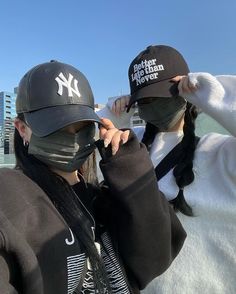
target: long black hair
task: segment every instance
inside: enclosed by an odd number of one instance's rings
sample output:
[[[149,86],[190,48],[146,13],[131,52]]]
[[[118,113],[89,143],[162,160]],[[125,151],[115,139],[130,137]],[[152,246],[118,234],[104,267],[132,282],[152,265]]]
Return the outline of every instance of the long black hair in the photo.
[[[187,103],[184,119],[184,123],[183,130],[184,134],[183,138],[181,142],[182,151],[180,159],[178,163],[173,170],[173,174],[175,178],[176,184],[178,185],[179,189],[178,195],[174,199],[170,201],[176,211],[179,211],[188,216],[193,216],[193,212],[191,208],[186,201],[184,195],[184,187],[190,184],[194,181],[193,162],[196,145],[195,126],[195,121],[197,117],[198,113],[197,107],[188,102]],[[149,151],[156,135],[159,131],[158,128],[151,124],[147,122],[146,126],[142,141],[146,146]]]
[[[14,138],[14,144],[16,160],[16,169],[22,170],[24,174],[30,178],[42,188],[74,233],[81,247],[85,252],[87,258],[88,256],[92,268],[93,274],[94,286],[97,291],[96,293],[111,293],[111,291],[108,279],[104,265],[96,249],[91,231],[85,226],[81,217],[80,203],[77,196],[65,179],[50,170],[47,165],[46,165],[32,155],[28,154],[28,146],[25,145],[17,129],[15,129]],[[24,115],[19,113],[18,118],[24,121]],[[87,178],[89,174],[89,172],[84,165],[83,173],[87,172]],[[92,180],[95,181],[95,176],[93,175]],[[92,165],[90,163],[87,167]]]

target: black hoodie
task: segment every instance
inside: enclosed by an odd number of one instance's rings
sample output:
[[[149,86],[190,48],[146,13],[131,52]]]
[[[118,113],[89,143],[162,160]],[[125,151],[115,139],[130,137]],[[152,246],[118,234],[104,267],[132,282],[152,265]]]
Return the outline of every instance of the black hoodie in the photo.
[[[167,269],[182,247],[186,235],[180,223],[168,203],[159,191],[154,170],[145,147],[137,141],[133,135],[128,142],[122,146],[115,156],[109,156],[105,151],[100,165],[108,189],[103,188],[98,194],[95,190],[94,195],[99,195],[94,210],[95,219],[104,224],[103,229],[96,233],[99,238],[101,253],[113,291],[120,294],[131,293],[138,293],[154,278],[162,273]],[[84,280],[83,293],[94,293],[91,288],[92,278],[89,269],[83,274],[86,262],[86,257],[73,233],[57,210],[40,187],[18,170],[0,169],[0,294],[72,294],[82,275]],[[99,212],[99,199],[109,197],[109,210],[106,214]],[[88,215],[89,205],[85,203],[84,213],[88,220],[87,224],[93,226],[93,217]],[[77,186],[73,188],[77,193]]]

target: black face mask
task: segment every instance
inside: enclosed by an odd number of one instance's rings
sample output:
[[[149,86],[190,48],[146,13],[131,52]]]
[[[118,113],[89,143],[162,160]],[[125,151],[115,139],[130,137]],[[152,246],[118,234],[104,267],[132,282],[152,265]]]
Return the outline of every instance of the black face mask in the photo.
[[[179,96],[177,97],[159,98],[155,98],[151,103],[138,103],[138,109],[140,118],[156,126],[161,131],[167,131],[172,128],[173,128],[183,115],[186,109],[186,102],[184,98]],[[145,102],[145,98],[142,100]]]
[[[68,133],[64,131],[59,131],[52,134],[48,136],[40,138],[32,134],[30,141],[29,146],[28,152],[49,166],[53,167],[66,172],[72,172],[78,170],[82,165],[88,157],[94,150],[96,148],[95,144],[95,127],[94,122],[80,129],[76,134]]]

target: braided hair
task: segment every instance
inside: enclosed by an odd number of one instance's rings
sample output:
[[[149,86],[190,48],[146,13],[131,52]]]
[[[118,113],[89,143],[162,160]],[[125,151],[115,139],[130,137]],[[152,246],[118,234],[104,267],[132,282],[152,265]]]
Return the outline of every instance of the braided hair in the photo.
[[[196,146],[195,125],[195,121],[198,114],[197,107],[188,102],[187,103],[185,114],[183,131],[184,135],[181,142],[182,152],[178,163],[173,170],[173,174],[175,178],[176,184],[178,185],[179,189],[178,195],[174,199],[170,201],[176,211],[179,211],[188,216],[193,216],[193,212],[192,209],[186,201],[184,195],[184,187],[190,184],[194,181],[193,164],[194,154]],[[157,133],[159,132],[158,128],[151,124],[147,122],[146,126],[142,141],[146,146],[149,151]]]

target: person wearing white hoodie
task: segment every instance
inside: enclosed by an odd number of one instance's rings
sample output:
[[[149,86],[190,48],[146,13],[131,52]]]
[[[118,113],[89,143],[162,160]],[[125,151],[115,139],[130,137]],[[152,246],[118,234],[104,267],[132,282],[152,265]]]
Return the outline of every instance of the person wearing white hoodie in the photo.
[[[132,109],[132,104],[137,103],[140,117],[146,121],[146,127],[134,128],[138,137],[147,147],[156,172],[159,187],[176,210],[178,216],[187,233],[187,238],[182,250],[169,269],[163,274],[148,285],[142,294],[206,294],[231,294],[236,293],[236,147],[236,76],[230,75],[214,76],[208,73],[190,73],[186,62],[181,54],[172,47],[161,45],[150,46],[139,54],[132,62],[129,68],[129,76],[131,91],[131,96],[121,97],[112,105],[103,110],[99,115],[115,118],[115,124],[128,127],[129,118],[133,111],[125,114],[127,107]],[[196,137],[194,131],[198,108],[212,117],[228,131],[231,135],[224,135],[216,133],[209,133],[200,138]],[[137,158],[137,165],[141,159]]]

